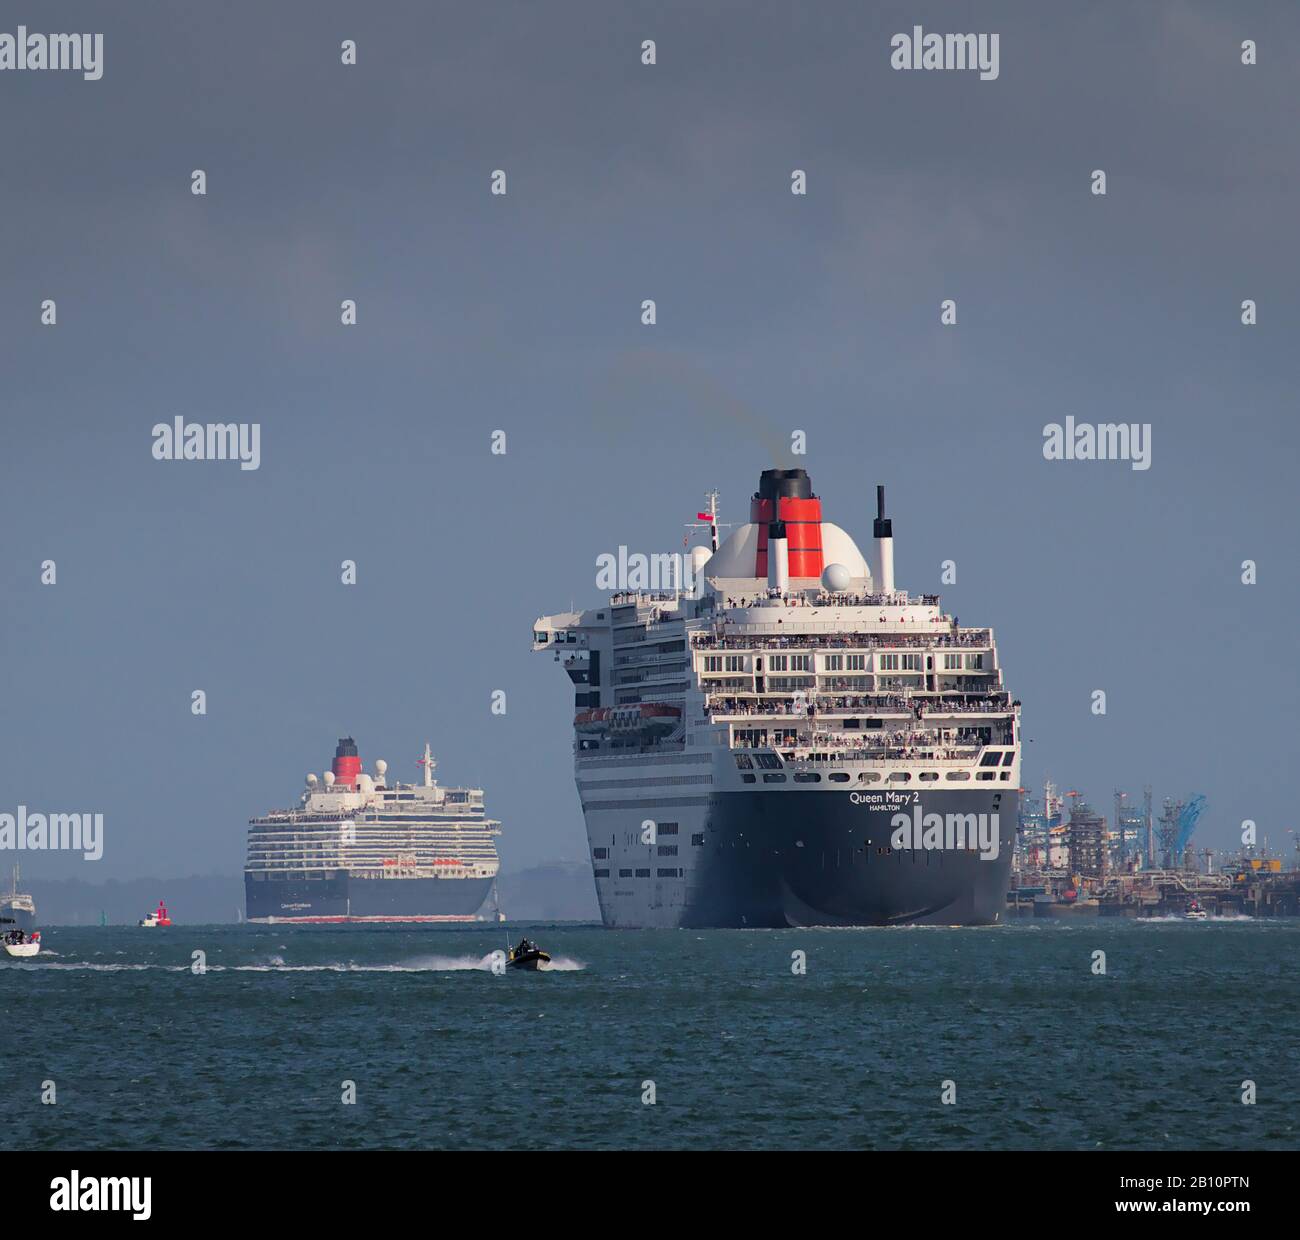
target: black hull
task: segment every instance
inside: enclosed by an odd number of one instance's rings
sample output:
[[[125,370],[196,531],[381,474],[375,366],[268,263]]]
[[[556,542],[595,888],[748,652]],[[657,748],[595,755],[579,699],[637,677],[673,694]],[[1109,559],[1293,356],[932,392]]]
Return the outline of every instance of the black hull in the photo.
[[[924,812],[998,814],[998,855],[986,858],[971,850],[891,848],[893,815],[912,812],[910,806],[853,805],[849,793],[816,791],[790,796],[741,792],[714,797],[710,822],[711,847],[702,860],[698,897],[681,924],[691,926],[882,926],[902,924],[984,925],[999,922],[1005,908],[1018,814],[1018,794],[1004,792],[995,810],[992,793],[936,792],[919,794]]]
[[[598,861],[597,891],[605,924],[613,927],[780,928],[794,926],[993,925],[1004,919],[1019,807],[1019,791],[929,789],[916,793],[809,790],[797,791],[729,791],[711,794],[702,818],[702,845],[677,848],[679,877],[658,878],[655,849],[645,849],[641,859],[622,852],[610,857],[608,870]],[[915,815],[982,815],[986,831],[984,852],[949,847],[895,846],[896,814]],[[596,830],[602,845],[613,834],[604,820]],[[684,845],[694,824],[676,838]],[[635,866],[655,878],[635,877]]]
[[[405,879],[371,879],[351,877],[344,871],[321,879],[261,880],[245,874],[246,914],[248,921],[261,922],[345,923],[352,922],[434,922],[475,920],[492,886],[492,878],[458,879],[417,878]]]

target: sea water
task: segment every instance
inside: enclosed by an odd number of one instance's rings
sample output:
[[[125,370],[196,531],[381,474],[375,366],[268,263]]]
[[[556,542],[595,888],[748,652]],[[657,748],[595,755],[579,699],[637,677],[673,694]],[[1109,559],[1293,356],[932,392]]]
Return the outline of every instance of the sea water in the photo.
[[[35,961],[0,960],[0,1005],[8,1048],[2,1093],[12,1148],[829,1148],[1294,1148],[1300,1087],[1300,920],[1060,924],[1039,920],[992,928],[809,929],[781,931],[609,931],[589,926],[302,928],[249,926],[48,928]],[[493,953],[525,932],[554,956],[556,969],[542,973],[493,972]]]

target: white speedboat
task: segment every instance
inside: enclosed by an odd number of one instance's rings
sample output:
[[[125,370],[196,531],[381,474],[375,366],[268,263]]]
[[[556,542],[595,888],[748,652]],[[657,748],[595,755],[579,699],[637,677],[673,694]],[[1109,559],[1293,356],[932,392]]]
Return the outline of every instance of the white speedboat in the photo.
[[[1193,900],[1186,909],[1184,916],[1185,920],[1202,921],[1208,920],[1208,914],[1206,910],[1201,907],[1197,901]]]
[[[2,942],[4,949],[10,957],[27,958],[36,956],[40,950],[40,932],[25,934],[20,931],[13,931],[3,936]]]

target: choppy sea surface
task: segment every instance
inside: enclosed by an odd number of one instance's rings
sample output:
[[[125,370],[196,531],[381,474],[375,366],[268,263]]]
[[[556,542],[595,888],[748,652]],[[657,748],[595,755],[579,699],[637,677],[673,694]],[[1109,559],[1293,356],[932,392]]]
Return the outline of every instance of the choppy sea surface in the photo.
[[[562,967],[542,974],[493,974],[490,954],[506,944],[506,928],[301,928],[233,926],[43,930],[44,952],[30,963],[0,957],[0,1009],[6,1043],[3,1096],[9,1148],[610,1148],[1215,1149],[1295,1148],[1300,1087],[1300,920],[1074,924],[1037,921],[986,929],[913,928],[849,930],[613,932],[596,927],[526,926]],[[1244,1081],[1254,1081],[1256,1103],[1243,1105]]]

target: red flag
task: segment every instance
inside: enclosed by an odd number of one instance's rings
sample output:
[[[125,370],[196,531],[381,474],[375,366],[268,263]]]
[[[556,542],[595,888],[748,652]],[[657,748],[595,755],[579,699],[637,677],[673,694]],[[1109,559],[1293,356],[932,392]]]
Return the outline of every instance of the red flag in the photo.
[[[701,513],[697,513],[697,519],[703,521],[707,521],[711,522],[712,520],[711,514]]]

